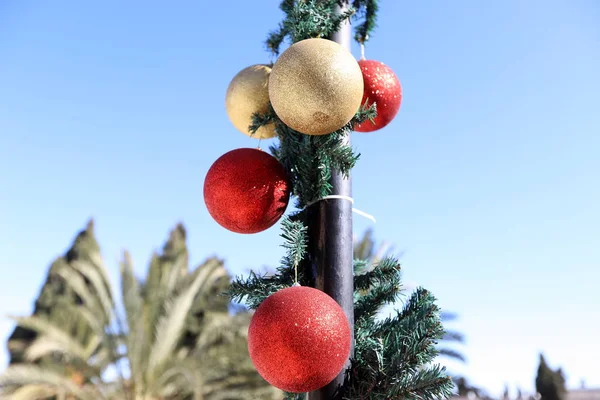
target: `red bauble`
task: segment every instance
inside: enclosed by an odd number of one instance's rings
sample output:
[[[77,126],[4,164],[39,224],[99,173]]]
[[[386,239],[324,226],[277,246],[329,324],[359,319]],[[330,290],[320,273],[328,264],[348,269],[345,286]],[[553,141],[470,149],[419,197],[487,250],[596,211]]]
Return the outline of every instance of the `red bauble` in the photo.
[[[382,128],[389,124],[397,114],[400,108],[402,97],[402,87],[397,77],[391,68],[384,64],[378,61],[360,59],[358,63],[363,74],[364,86],[364,91],[362,103],[368,102],[368,104],[376,103],[377,113],[374,123],[368,120],[360,124],[355,124],[355,131],[362,132],[371,132]]]
[[[317,390],[331,382],[341,371],[349,356],[351,344],[351,330],[345,313],[335,300],[323,292],[313,288],[296,286],[278,291],[263,301],[253,316],[248,330],[248,347],[251,359],[260,375],[273,386],[288,392],[301,393]]]
[[[260,232],[267,229],[276,223],[285,211],[289,201],[290,193],[290,184],[285,169],[277,159],[262,150],[250,148],[240,148],[229,152],[223,155],[213,163],[206,176],[204,184],[204,198],[208,211],[218,224],[233,232],[247,234]]]

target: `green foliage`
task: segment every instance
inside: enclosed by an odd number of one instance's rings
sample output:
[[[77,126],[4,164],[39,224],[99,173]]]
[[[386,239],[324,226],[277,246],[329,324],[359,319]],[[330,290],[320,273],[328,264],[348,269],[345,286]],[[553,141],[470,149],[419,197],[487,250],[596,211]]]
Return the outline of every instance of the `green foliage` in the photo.
[[[287,37],[293,43],[308,38],[324,38],[330,36],[334,32],[338,30],[342,22],[349,18],[353,17],[362,21],[356,28],[355,40],[362,43],[368,40],[370,34],[376,26],[376,19],[378,7],[378,0],[353,0],[345,13],[339,15],[335,14],[335,8],[340,4],[340,0],[282,0],[280,8],[285,14],[284,20],[279,24],[278,29],[270,33],[266,41],[266,48],[275,55],[279,54],[281,46]]]
[[[33,315],[52,319],[60,317],[64,308],[82,301],[74,289],[67,285],[61,271],[73,270],[74,264],[80,261],[90,261],[97,258],[99,254],[99,247],[93,232],[94,224],[91,219],[86,228],[77,235],[72,246],[65,255],[56,259],[51,265],[45,281],[35,302]],[[8,339],[8,347],[10,355],[10,364],[17,364],[25,361],[25,352],[29,344],[36,339],[37,335],[36,331],[22,326],[17,326]],[[77,330],[79,338],[82,342],[90,333],[85,330],[84,326],[72,327]],[[80,280],[85,277],[80,273],[75,272]],[[51,364],[51,360],[40,360],[40,362],[47,362]]]
[[[351,132],[356,124],[373,119],[376,115],[376,104],[368,106],[364,105],[347,125],[338,130],[327,135],[313,136],[300,133],[283,124],[271,108],[266,114],[255,114],[249,129],[252,134],[263,125],[274,123],[279,139],[279,145],[270,147],[272,154],[281,161],[292,181],[292,193],[296,198],[296,205],[300,210],[315,201],[331,194],[330,178],[334,169],[346,176],[355,165],[359,157],[347,143],[345,139]],[[354,15],[357,10],[367,9],[371,1],[360,0],[354,1],[354,7],[349,7],[348,11],[339,15],[335,12],[339,0],[302,0],[294,1],[284,0],[280,5],[285,17],[278,30],[270,34],[267,40],[267,46],[274,54],[278,54],[280,46],[285,38],[289,37],[292,43],[309,38],[327,38],[339,29],[341,23]],[[369,21],[375,21],[372,3],[366,12],[369,16]],[[371,22],[368,29],[372,29],[375,22]]]
[[[435,298],[426,289],[418,288],[406,302],[402,311],[383,321],[376,321],[376,314],[384,305],[397,303],[401,290],[401,274],[399,262],[390,256],[369,264],[359,260],[354,261],[356,274],[354,278],[355,332],[356,341],[355,354],[345,388],[345,398],[349,400],[403,398],[432,399],[449,396],[454,385],[441,366],[431,364],[439,352],[435,346],[444,336],[440,310],[435,304]],[[262,277],[252,272],[248,278],[239,277],[232,282],[229,294],[236,300],[244,301],[252,308],[257,308],[265,298],[278,290],[291,286],[294,282],[293,261],[305,238],[305,225],[286,220],[283,225],[283,235],[287,252],[276,274]],[[287,399],[303,399],[304,395],[288,394]],[[300,274],[300,281],[304,286],[309,283],[304,274]]]
[[[375,320],[376,315],[384,305],[396,303],[401,289],[400,264],[393,258],[382,258],[385,249],[373,257],[373,243],[364,243],[355,248],[355,256],[369,256],[354,262],[355,351],[343,390],[343,398],[348,400],[401,398],[428,399],[448,398],[454,385],[440,365],[431,365],[438,352],[435,345],[444,335],[439,310],[432,295],[421,287],[408,299],[402,311],[384,321]],[[247,278],[238,277],[232,283],[229,293],[234,300],[243,301],[251,308],[256,308],[269,295],[293,284],[297,268],[299,283],[312,287],[312,270],[305,249],[310,205],[331,193],[330,179],[334,171],[348,175],[360,156],[348,146],[347,136],[351,134],[355,124],[376,117],[376,109],[362,107],[351,121],[339,131],[320,136],[305,135],[291,129],[278,119],[272,108],[265,114],[254,114],[250,130],[254,132],[262,125],[274,123],[280,144],[269,149],[287,170],[292,182],[292,193],[296,198],[296,205],[300,210],[282,225],[287,254],[275,274],[262,276],[252,272]],[[278,29],[270,34],[266,45],[276,56],[283,41],[288,37],[292,43],[311,37],[329,38],[344,20],[361,11],[365,20],[357,29],[355,38],[363,44],[374,27],[378,5],[376,0],[357,0],[352,2],[353,7],[341,15],[337,14],[338,0],[283,0],[280,7],[286,16]],[[305,394],[288,394],[286,399],[304,399]]]
[[[378,8],[378,0],[354,0],[353,3],[354,8],[365,13],[363,17],[364,21],[358,25],[356,29],[355,40],[360,43],[363,43],[369,40],[370,34],[376,27],[376,19]]]
[[[366,260],[365,267],[379,261],[385,256],[390,254],[390,248],[385,242],[376,247],[372,230],[367,230],[361,239],[355,242],[354,253],[355,259]],[[463,334],[456,331],[446,330],[438,348],[439,355],[461,362],[466,362],[466,358],[461,352],[446,346],[448,343],[465,343],[465,338]],[[443,323],[451,322],[457,318],[457,314],[450,312],[442,312],[440,316]],[[459,377],[454,380],[458,386]],[[355,273],[359,272],[355,267]]]
[[[230,315],[228,299],[222,295],[229,285],[229,277],[221,261],[213,257],[189,272],[185,229],[179,224],[172,232],[161,254],[154,254],[144,281],[135,276],[131,258],[125,252],[120,269],[122,309],[117,308],[114,300],[117,296],[108,278],[96,245],[93,253],[83,251],[77,259],[52,270],[77,301],[54,308],[53,313],[13,318],[19,326],[35,333],[35,339],[23,345],[22,358],[24,363],[11,365],[0,377],[0,397],[6,395],[13,399],[63,397],[82,399],[108,400],[195,399],[217,400],[224,399],[269,399],[281,396],[281,392],[268,385],[256,372],[247,353],[247,329],[250,319],[248,311]],[[105,381],[104,374],[109,367],[117,367],[120,377],[118,381]],[[93,231],[87,230],[84,236],[93,239]],[[125,380],[124,367],[129,371]]]
[[[292,193],[297,199],[296,206],[301,209],[319,199],[331,194],[331,186],[329,180],[334,169],[339,171],[346,176],[355,165],[359,157],[345,141],[345,137],[350,134],[355,124],[363,122],[376,116],[376,106],[373,104],[367,107],[362,107],[350,122],[340,130],[327,135],[305,135],[290,128],[280,121],[272,109],[266,114],[255,114],[249,130],[254,133],[262,126],[271,123],[275,123],[275,128],[279,138],[279,145],[270,146],[270,151],[283,165],[292,181]]]
[[[543,354],[540,354],[540,360],[535,383],[537,392],[541,395],[541,400],[564,400],[566,397],[565,378],[561,369],[553,371],[548,365]]]
[[[303,223],[293,218],[285,218],[282,222],[282,232],[280,236],[284,239],[283,247],[286,249],[286,253],[281,262],[281,266],[277,268],[276,273],[271,275],[259,275],[252,270],[247,278],[237,277],[231,283],[228,292],[233,301],[241,302],[245,302],[248,307],[255,310],[265,298],[279,290],[292,286],[297,281],[304,286],[308,286],[308,282],[301,268],[296,268],[306,253],[307,239],[306,234],[307,228]]]
[[[350,377],[347,398],[352,399],[372,399],[409,398],[430,399],[448,396],[452,387],[450,379],[446,376],[442,367],[430,364],[439,353],[435,346],[444,333],[435,299],[426,289],[418,288],[406,302],[402,311],[398,311],[395,316],[378,322],[374,317],[383,305],[396,302],[400,293],[400,264],[394,258],[385,258],[371,271],[355,277],[355,290],[367,293],[361,294],[355,293],[355,324],[356,346]]]

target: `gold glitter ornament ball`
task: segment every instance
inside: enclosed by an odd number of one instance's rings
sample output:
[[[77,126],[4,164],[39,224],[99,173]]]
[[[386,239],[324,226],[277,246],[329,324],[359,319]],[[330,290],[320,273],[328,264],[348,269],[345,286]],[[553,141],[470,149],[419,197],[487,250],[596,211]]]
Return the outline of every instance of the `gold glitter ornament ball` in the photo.
[[[250,66],[240,71],[229,84],[226,95],[226,109],[229,119],[238,130],[247,135],[259,139],[267,139],[276,136],[275,128],[273,123],[260,127],[255,134],[251,135],[248,128],[252,123],[252,115],[257,112],[260,113],[266,113],[269,109],[269,76],[271,72],[271,68],[265,65],[259,65]]]
[[[360,107],[364,88],[362,72],[356,60],[348,50],[333,41],[325,39],[307,39],[295,43],[282,53],[274,65],[269,80],[269,97],[275,113],[284,124],[299,132],[310,135],[322,135],[331,133],[341,128],[351,120]]]

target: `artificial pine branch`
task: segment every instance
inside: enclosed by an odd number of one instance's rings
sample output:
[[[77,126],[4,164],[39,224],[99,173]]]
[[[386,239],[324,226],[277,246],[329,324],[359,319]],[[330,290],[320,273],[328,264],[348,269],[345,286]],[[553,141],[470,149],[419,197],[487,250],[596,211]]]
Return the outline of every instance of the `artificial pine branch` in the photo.
[[[453,384],[442,367],[430,364],[438,353],[434,344],[444,336],[439,310],[432,295],[424,289],[418,288],[406,302],[404,308],[394,316],[380,321],[375,317],[384,305],[396,303],[401,289],[400,263],[392,258],[387,258],[372,266],[364,260],[354,260],[355,351],[344,387],[344,400],[417,399],[430,400],[449,397]],[[348,124],[335,132],[320,136],[305,135],[286,126],[278,117],[271,106],[267,113],[254,115],[249,131],[254,132],[262,126],[273,123],[280,143],[270,147],[270,151],[282,164],[289,174],[298,212],[282,222],[282,236],[286,253],[274,275],[260,276],[253,272],[245,279],[235,278],[228,293],[234,300],[243,301],[251,308],[256,309],[264,299],[276,291],[292,286],[297,270],[299,283],[311,287],[311,274],[302,273],[310,263],[306,256],[307,228],[307,208],[312,202],[331,194],[330,176],[335,169],[347,176],[360,157],[342,139],[354,130],[355,124],[375,119],[377,112],[374,104],[368,107],[365,103]],[[377,0],[354,0],[352,9],[341,15],[334,12],[339,0],[283,0],[279,6],[286,16],[276,31],[270,33],[267,39],[267,48],[277,56],[281,45],[287,37],[292,43],[312,37],[328,37],[337,30],[343,21],[358,13],[364,17],[364,22],[357,27],[355,39],[360,43],[364,43],[375,26],[378,4]],[[291,400],[306,399],[305,394],[287,393],[285,398]]]
[[[378,0],[353,0],[353,7],[358,10],[364,11],[364,21],[359,25],[357,27],[355,31],[355,40],[360,43],[364,43],[369,40],[370,34],[376,27],[376,18],[379,7],[378,6]]]
[[[450,378],[445,375],[445,368],[435,364],[434,366],[420,370],[413,374],[408,374],[395,382],[388,392],[377,397],[367,397],[370,399],[404,399],[427,400],[436,400],[449,397],[450,393],[446,388],[454,386]]]
[[[287,37],[294,43],[304,39],[313,38],[324,38],[329,36],[340,28],[342,22],[351,17],[355,14],[355,9],[351,7],[345,12],[339,15],[334,13],[335,6],[339,4],[339,0],[283,0],[279,8],[286,14],[283,22],[279,24],[278,29],[270,33],[266,41],[266,46],[274,55],[278,55],[282,44]]]
[[[346,398],[351,400],[368,399],[402,399],[409,398],[422,399],[445,398],[450,395],[453,385],[444,368],[437,366],[429,366],[437,354],[435,344],[443,335],[439,310],[435,303],[435,298],[426,290],[419,288],[410,298],[401,312],[381,322],[371,320],[370,324],[356,324],[356,340],[355,357],[352,364]]]
[[[343,138],[353,130],[355,124],[363,122],[376,116],[376,109],[375,104],[369,106],[363,105],[353,119],[345,126],[339,130],[330,134],[318,136],[305,135],[290,128],[280,121],[271,106],[266,113],[254,113],[252,123],[249,127],[249,132],[254,133],[261,127],[273,123],[280,140],[279,146],[271,146],[271,152],[282,164],[291,178],[292,184],[292,193],[296,198],[296,206],[301,210],[313,201],[329,195],[331,191],[329,180],[333,169],[339,170],[346,177],[361,156],[355,153],[350,146],[346,145]]]
[[[293,285],[296,277],[295,268],[303,258],[306,251],[307,240],[306,235],[306,226],[295,217],[285,218],[282,222],[282,232],[280,236],[284,239],[283,247],[286,249],[286,253],[281,262],[281,266],[277,268],[276,273],[272,275],[258,275],[252,270],[247,278],[236,277],[232,282],[227,293],[234,302],[245,302],[250,309],[255,309],[270,295],[282,289],[289,287]],[[304,279],[302,269],[298,268],[298,280],[302,285],[307,284]]]
[[[335,6],[341,4],[341,0],[282,0],[279,7],[285,13],[285,18],[275,31],[270,32],[265,43],[268,50],[275,56],[279,55],[281,46],[287,37],[293,43],[306,38],[327,37],[338,30],[343,21],[352,17],[364,20],[355,28],[355,40],[360,43],[365,43],[376,26],[376,20],[378,9],[378,0],[352,0],[351,5],[345,13],[338,15],[333,12]]]
[[[354,280],[355,290],[359,293],[365,293],[356,295],[354,303],[355,311],[355,325],[362,325],[369,324],[377,312],[386,304],[394,304],[398,299],[401,284],[400,275],[400,264],[394,258],[386,258],[379,263],[373,270],[362,275],[356,276]]]
[[[283,246],[287,251],[287,252],[282,261],[282,265],[293,268],[296,272],[306,252],[308,239],[307,236],[307,228],[300,220],[293,220],[289,218],[285,218],[282,222],[282,228],[283,232],[280,236],[285,240]]]

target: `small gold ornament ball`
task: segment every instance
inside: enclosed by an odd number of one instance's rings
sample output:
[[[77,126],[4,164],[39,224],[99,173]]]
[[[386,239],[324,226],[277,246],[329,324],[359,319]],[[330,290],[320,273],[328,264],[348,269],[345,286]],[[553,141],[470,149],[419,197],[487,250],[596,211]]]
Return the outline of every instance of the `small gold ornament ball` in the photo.
[[[348,50],[333,41],[325,39],[307,39],[295,43],[282,53],[274,65],[269,80],[269,95],[274,111],[282,122],[289,127],[299,132],[310,135],[322,135],[331,133],[341,128],[351,120],[359,109],[363,95],[364,86],[362,73],[357,61]]]
[[[269,76],[271,72],[271,68],[265,65],[258,64],[250,66],[242,70],[233,78],[228,87],[226,95],[226,109],[229,119],[238,130],[247,135],[259,139],[267,139],[276,136],[275,127],[273,123],[260,127],[253,136],[248,129],[252,122],[252,115],[257,112],[260,113],[266,113],[269,108]]]

